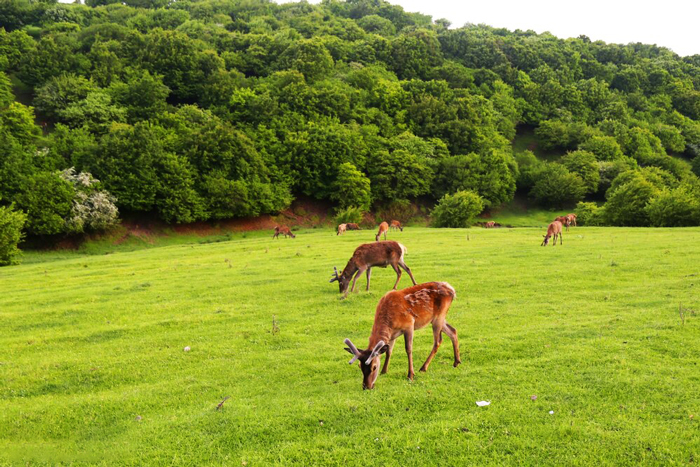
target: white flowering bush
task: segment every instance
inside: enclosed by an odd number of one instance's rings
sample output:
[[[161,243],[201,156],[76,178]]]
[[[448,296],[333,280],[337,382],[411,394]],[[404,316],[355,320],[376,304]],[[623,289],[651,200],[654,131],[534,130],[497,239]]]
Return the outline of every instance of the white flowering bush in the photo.
[[[72,185],[75,190],[71,211],[66,221],[66,227],[69,232],[78,233],[90,230],[103,230],[118,223],[118,210],[115,197],[106,191],[98,189],[99,180],[95,179],[89,172],[78,172],[72,167],[61,172],[61,177]]]

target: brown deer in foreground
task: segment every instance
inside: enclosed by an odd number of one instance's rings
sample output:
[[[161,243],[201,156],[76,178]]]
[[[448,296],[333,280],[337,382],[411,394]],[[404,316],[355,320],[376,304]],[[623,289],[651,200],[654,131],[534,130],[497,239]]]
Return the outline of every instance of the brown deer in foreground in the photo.
[[[549,243],[549,238],[553,236],[554,237],[553,242],[553,246],[556,246],[557,236],[558,236],[560,240],[560,244],[563,244],[562,237],[562,223],[558,221],[553,221],[555,222],[550,223],[547,230],[547,234],[543,236],[544,238],[543,242],[542,242],[541,246],[545,246]]]
[[[420,370],[426,372],[442,341],[441,333],[445,333],[452,341],[454,353],[454,368],[461,363],[457,333],[456,329],[445,321],[450,306],[456,295],[454,288],[446,282],[430,282],[417,285],[401,290],[388,292],[379,302],[376,310],[374,323],[367,348],[363,350],[357,348],[349,339],[345,339],[346,350],[353,355],[350,365],[359,359],[363,376],[363,389],[373,389],[379,373],[380,355],[386,353],[382,374],[387,372],[395,341],[399,336],[404,335],[405,347],[408,357],[408,379],[413,380],[414,374],[412,349],[414,331],[432,324],[434,342],[431,352]]]
[[[403,232],[403,228],[401,224],[398,220],[392,220],[390,224],[390,229],[394,230],[398,229]]]
[[[404,255],[407,250],[402,244],[394,241],[384,241],[382,242],[364,244],[357,247],[353,255],[340,275],[338,273],[336,268],[334,268],[334,276],[329,282],[339,281],[339,292],[347,296],[350,281],[352,278],[352,286],[351,291],[355,292],[355,285],[357,278],[366,270],[367,282],[366,290],[369,290],[370,284],[371,268],[375,266],[385,268],[390,264],[398,276],[393,288],[396,289],[401,277],[402,273],[400,268],[404,269],[409,275],[415,286],[416,282],[409,267],[404,263]]]
[[[568,216],[557,216],[554,221],[558,221],[558,222],[562,223],[562,225],[566,227],[566,231],[568,231],[571,222]]]
[[[342,223],[344,224],[339,224],[337,228],[337,235],[341,235],[342,234],[346,231],[347,227],[347,224],[346,224]]]
[[[361,229],[358,224],[354,223],[347,223],[346,226],[346,230],[361,230]]]
[[[577,226],[577,221],[576,223],[577,217],[577,215],[573,213],[571,213],[566,216],[569,220],[570,225],[571,224],[573,223],[574,226]]]
[[[280,234],[283,234],[287,239],[287,236],[291,236],[291,238],[295,238],[295,236],[287,226],[276,226],[274,230],[273,239],[278,238]]]
[[[387,232],[389,230],[389,226],[387,222],[383,222],[379,225],[379,229],[378,232],[375,237],[375,241],[379,241],[380,236],[384,233],[384,239],[386,242]]]

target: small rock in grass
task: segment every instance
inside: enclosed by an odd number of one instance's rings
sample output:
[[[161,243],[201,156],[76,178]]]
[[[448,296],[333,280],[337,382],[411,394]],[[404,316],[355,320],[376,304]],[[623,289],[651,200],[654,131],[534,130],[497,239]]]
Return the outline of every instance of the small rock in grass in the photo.
[[[490,405],[491,402],[489,401],[476,401],[476,405],[480,407],[486,406]]]
[[[191,350],[190,346],[185,346],[187,347],[184,347],[183,351],[185,352],[189,352]]]
[[[529,398],[533,401],[537,400],[537,395],[533,395]]]
[[[555,411],[551,410],[549,412],[550,415],[554,414],[554,412]]]
[[[136,421],[140,421],[142,420],[142,416],[138,415],[135,418]]]

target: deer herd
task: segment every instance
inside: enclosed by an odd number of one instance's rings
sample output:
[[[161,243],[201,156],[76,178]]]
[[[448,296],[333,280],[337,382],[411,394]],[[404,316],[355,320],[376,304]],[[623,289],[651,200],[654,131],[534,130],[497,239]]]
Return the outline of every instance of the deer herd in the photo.
[[[366,349],[358,348],[349,338],[344,340],[346,351],[353,355],[349,364],[359,361],[363,379],[362,384],[363,389],[373,389],[379,374],[387,373],[395,341],[403,335],[408,361],[408,380],[414,380],[413,351],[413,333],[431,324],[433,333],[433,346],[420,371],[426,372],[441,344],[443,332],[451,340],[454,352],[454,368],[461,363],[457,330],[446,322],[446,316],[456,295],[455,289],[448,282],[429,282],[417,284],[412,272],[405,262],[406,247],[399,242],[386,240],[389,229],[404,231],[400,221],[393,220],[389,223],[382,222],[375,237],[375,242],[362,244],[356,248],[340,274],[335,266],[330,282],[338,282],[340,293],[345,299],[350,291],[354,293],[357,279],[365,272],[367,282],[365,291],[369,291],[372,266],[384,268],[390,265],[396,273],[394,287],[381,298],[376,308],[373,326]],[[577,225],[575,213],[556,218],[548,227],[541,246],[546,246],[553,236],[553,246],[558,239],[562,244],[562,229]],[[402,275],[402,269],[409,274],[413,286],[400,290],[396,290]],[[338,225],[336,235],[342,235],[349,230],[361,230],[357,224],[345,223]],[[280,234],[295,238],[288,226],[276,226],[273,238],[279,238]],[[385,354],[384,364],[379,372],[381,354]],[[484,227],[493,228],[498,224],[489,221]],[[385,240],[379,241],[383,234]]]

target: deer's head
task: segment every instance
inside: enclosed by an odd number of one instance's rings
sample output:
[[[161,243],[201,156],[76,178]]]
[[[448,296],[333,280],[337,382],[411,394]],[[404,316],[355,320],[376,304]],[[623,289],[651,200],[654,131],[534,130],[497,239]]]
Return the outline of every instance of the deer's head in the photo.
[[[339,275],[336,267],[334,267],[334,271],[333,276],[329,282],[333,282],[337,281],[339,284],[339,293],[343,294],[347,294],[347,291],[349,287],[350,281],[350,276],[345,274],[345,270]]]
[[[360,366],[363,376],[363,381],[362,385],[364,390],[373,389],[379,373],[380,359],[380,355],[386,352],[389,347],[382,339],[375,345],[373,349],[359,350],[348,338],[343,341],[348,346],[344,349],[352,354],[353,358],[348,363],[353,364],[358,359],[360,362]]]
[[[544,239],[541,245],[542,246],[547,246],[549,241],[550,235],[543,235]]]

